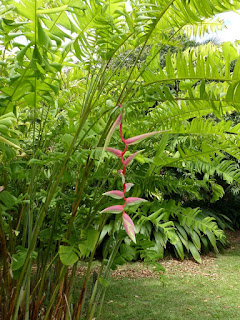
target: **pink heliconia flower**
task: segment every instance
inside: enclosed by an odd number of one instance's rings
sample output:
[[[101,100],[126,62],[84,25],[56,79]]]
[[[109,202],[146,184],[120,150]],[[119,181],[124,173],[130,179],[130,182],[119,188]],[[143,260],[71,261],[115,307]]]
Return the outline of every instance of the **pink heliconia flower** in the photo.
[[[123,173],[123,170],[118,170],[118,172],[121,176],[122,180],[122,184],[125,184],[125,177]]]
[[[126,200],[126,205],[134,205],[142,202],[146,202],[148,201],[142,198],[134,197],[128,197]]]
[[[125,188],[126,186],[126,190],[125,191],[127,192],[131,189],[134,184],[132,183],[126,183]]]
[[[113,124],[110,130],[110,132],[112,132],[113,133],[118,126],[122,121],[122,117],[120,113],[117,118]]]
[[[108,207],[101,211],[101,213],[107,212],[110,213],[119,213],[123,211],[123,205],[116,205]]]
[[[112,126],[109,132],[105,141],[105,142],[104,146],[102,150],[103,150],[99,161],[98,163],[98,167],[101,162],[103,158],[103,154],[106,149],[106,148],[109,143],[112,136],[114,132],[118,126],[122,121],[122,117],[120,113],[119,115]]]
[[[135,243],[136,243],[135,233],[136,231],[135,232],[135,227],[133,222],[129,216],[124,212],[123,213],[122,217],[123,219],[123,225],[126,232],[130,239]]]
[[[124,194],[123,191],[117,190],[111,190],[113,191],[109,191],[102,194],[105,195],[106,195],[111,197],[115,199],[120,199],[124,198]]]
[[[142,151],[138,151],[133,154],[127,158],[126,159],[124,162],[124,166],[127,166],[133,159],[134,158],[141,152],[143,151],[141,150]]]
[[[136,143],[142,140],[151,136],[159,133],[163,132],[165,131],[154,131],[156,132],[152,132],[143,134],[130,138],[126,139],[126,143],[127,145],[131,145]]]
[[[122,155],[122,151],[114,148],[108,147],[107,146],[106,151],[107,151],[112,153],[118,157],[121,157]]]

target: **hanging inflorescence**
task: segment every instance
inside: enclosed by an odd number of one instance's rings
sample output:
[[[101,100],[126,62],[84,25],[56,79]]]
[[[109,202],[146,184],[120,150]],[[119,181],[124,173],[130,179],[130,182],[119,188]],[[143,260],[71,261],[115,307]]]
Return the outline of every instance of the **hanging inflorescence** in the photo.
[[[115,213],[122,213],[123,225],[126,232],[132,241],[136,242],[135,234],[136,230],[133,222],[129,216],[125,211],[128,206],[137,204],[146,201],[145,199],[134,197],[125,197],[126,193],[130,190],[133,185],[132,183],[127,183],[125,178],[126,168],[131,162],[141,151],[136,152],[124,160],[124,156],[127,150],[128,146],[136,143],[140,141],[157,133],[161,133],[163,131],[157,131],[144,134],[133,137],[132,138],[124,139],[122,129],[122,116],[123,115],[119,114],[110,131],[111,135],[119,125],[120,127],[120,134],[121,140],[124,144],[124,149],[123,151],[113,148],[109,147],[105,149],[121,159],[122,164],[123,168],[119,172],[122,178],[123,190],[115,190],[109,191],[103,194],[111,197],[115,199],[120,199],[124,200],[124,204],[120,205],[114,205],[102,210],[102,212]],[[121,108],[121,105],[118,106]]]

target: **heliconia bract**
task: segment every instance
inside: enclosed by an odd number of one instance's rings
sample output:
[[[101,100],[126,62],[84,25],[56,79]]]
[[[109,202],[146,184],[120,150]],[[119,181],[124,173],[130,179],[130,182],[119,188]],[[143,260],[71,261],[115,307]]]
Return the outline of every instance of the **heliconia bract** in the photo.
[[[132,187],[133,186],[135,185],[132,183],[126,183],[125,186],[126,188],[125,192],[128,192]]]
[[[119,124],[121,124],[122,120],[122,117],[120,113],[119,115],[113,124],[106,138],[104,146],[102,150],[102,152],[99,162],[100,164],[103,158],[103,154],[106,149],[107,146],[114,132]]]
[[[122,217],[123,219],[123,225],[125,230],[127,234],[134,243],[136,243],[135,233],[136,231],[135,232],[135,227],[133,222],[129,216],[124,212],[123,213]]]
[[[101,213],[107,212],[110,213],[118,213],[122,212],[124,208],[123,205],[116,205],[108,207],[101,211]]]
[[[113,191],[109,191],[102,194],[105,195],[106,195],[111,197],[115,199],[120,199],[124,198],[124,192],[119,190],[111,190]]]
[[[128,166],[126,165],[130,164],[131,161],[141,152],[143,151],[141,150],[142,151],[138,151],[133,154],[127,158],[124,162],[124,166]]]
[[[152,132],[143,134],[130,138],[126,139],[126,143],[127,145],[131,145],[136,143],[144,139],[159,133],[165,132],[163,131],[154,131],[156,132]]]
[[[123,170],[118,170],[118,172],[120,175],[122,179],[122,183],[124,186],[125,182],[125,175],[123,174]]]
[[[142,198],[134,197],[129,197],[127,198],[126,199],[126,205],[134,205],[142,202],[146,202],[148,201]]]
[[[110,130],[111,133],[113,133],[121,122],[122,122],[122,117],[120,113],[117,118],[113,124]]]
[[[114,148],[107,147],[106,150],[109,152],[113,153],[115,156],[120,157],[122,156],[122,151]]]

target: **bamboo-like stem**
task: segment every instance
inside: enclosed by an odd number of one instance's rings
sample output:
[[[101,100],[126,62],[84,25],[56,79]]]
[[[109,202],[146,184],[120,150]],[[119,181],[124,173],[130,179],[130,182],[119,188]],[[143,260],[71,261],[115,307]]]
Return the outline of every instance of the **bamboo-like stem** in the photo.
[[[88,266],[87,270],[85,274],[84,281],[81,292],[79,302],[77,307],[76,320],[80,320],[80,319],[83,309],[85,299],[87,283],[89,278],[90,273],[92,264],[95,254],[98,245],[98,241],[102,230],[105,223],[105,219],[103,219],[98,229],[99,235],[93,250],[90,256],[89,263],[88,261]]]
[[[60,286],[67,270],[67,266],[63,266],[58,280],[58,283],[55,288],[53,292],[49,303],[48,302],[48,307],[46,311],[46,313],[43,319],[44,320],[49,320],[49,316],[52,306],[54,302]]]
[[[105,287],[103,293],[102,294],[102,298],[101,299],[99,308],[96,320],[99,320],[101,315],[103,304],[105,299],[105,295],[107,288],[108,287]]]
[[[59,173],[57,175],[55,181],[56,182],[51,185],[49,183],[49,189],[47,195],[46,201],[42,205],[40,208],[37,220],[36,220],[34,229],[33,230],[33,235],[31,243],[28,249],[28,251],[18,282],[15,294],[15,296],[18,296],[20,292],[20,289],[22,285],[25,273],[29,264],[30,258],[35,247],[35,246],[41,226],[46,214],[47,210],[54,195],[56,189],[64,172],[67,165],[67,163],[72,152],[73,148],[80,133],[87,118],[87,115],[85,115],[80,123],[76,133],[66,155],[63,163]],[[17,320],[17,314],[18,310],[16,308],[13,320]],[[15,299],[13,299],[12,303],[14,304]]]
[[[104,272],[103,278],[107,280],[110,272],[111,267],[117,253],[122,241],[122,239],[117,239],[115,244],[114,246],[108,262]],[[90,305],[89,305],[87,317],[88,320],[92,320],[93,317],[96,309],[97,304],[101,296],[104,289],[103,288],[105,287],[101,287],[96,298],[94,303]]]
[[[8,259],[7,244],[4,232],[3,224],[2,209],[0,204],[0,239],[2,254],[2,262],[3,260],[2,267],[0,263],[0,276],[2,285],[1,288],[0,308],[0,315],[2,315],[2,317],[6,317],[7,309],[6,310],[7,304],[8,304],[6,300],[9,296],[10,290],[10,284],[8,274]]]
[[[42,265],[42,269],[44,270],[40,281],[40,287],[38,291],[38,295],[36,305],[37,308],[40,303],[40,301],[43,293],[43,289],[47,273],[47,271],[57,256],[56,254],[53,260],[47,268],[46,267],[48,260],[49,255],[51,246],[52,244],[54,233],[56,227],[59,211],[60,210],[58,206],[54,214],[53,223],[51,230],[50,237],[43,262]]]
[[[58,256],[58,253],[57,253],[49,264],[43,271],[42,278],[40,278],[33,290],[30,299],[33,300],[33,295],[34,297],[35,292],[39,286],[40,284],[39,295],[42,293],[44,282],[45,277],[46,279],[46,275],[49,269]],[[33,311],[33,320],[38,318],[38,312],[41,305],[44,299],[46,294],[44,292],[41,297],[37,299],[34,310]]]

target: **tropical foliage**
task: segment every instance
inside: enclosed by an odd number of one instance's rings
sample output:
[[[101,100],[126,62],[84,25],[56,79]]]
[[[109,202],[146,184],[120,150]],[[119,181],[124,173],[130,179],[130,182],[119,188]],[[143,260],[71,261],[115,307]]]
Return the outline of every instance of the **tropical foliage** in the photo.
[[[210,44],[182,49],[181,39],[191,34],[202,34],[222,27],[221,21],[211,17],[220,12],[240,9],[239,1],[231,0],[161,0],[134,1],[104,0],[96,1],[62,0],[56,1],[34,0],[1,0],[0,5],[0,75],[1,79],[0,110],[0,172],[1,312],[2,319],[99,319],[111,268],[137,257],[154,262],[157,272],[163,268],[155,262],[163,255],[163,248],[170,246],[182,260],[188,252],[200,263],[199,253],[211,246],[217,250],[217,242],[224,242],[224,235],[212,217],[195,207],[186,206],[186,201],[203,199],[213,202],[222,197],[225,189],[217,181],[217,175],[228,184],[239,183],[240,172],[234,159],[239,160],[239,125],[222,119],[225,114],[238,111],[240,98],[240,68],[239,47],[226,42],[221,48]],[[136,227],[136,245],[132,243],[123,230],[121,216],[101,211],[114,204],[102,195],[110,190],[121,190],[122,185],[117,172],[122,166],[106,148],[122,149],[119,133],[113,125],[119,116],[119,103],[122,107],[124,139],[155,131],[160,133],[138,143],[139,154],[132,145],[131,154],[136,154],[135,161],[126,171],[129,183],[134,183],[130,198],[145,197],[149,202],[129,207],[129,218],[123,219],[133,240],[133,220]],[[88,267],[82,281],[82,289],[77,302],[72,299],[73,285],[79,260],[88,260]],[[91,291],[89,284],[91,267],[96,255],[102,257],[102,264]],[[166,46],[180,49],[160,56]],[[131,156],[126,149],[126,158]]]

